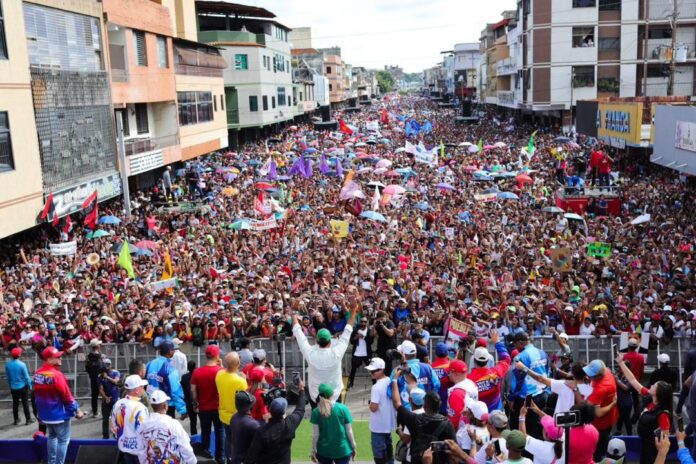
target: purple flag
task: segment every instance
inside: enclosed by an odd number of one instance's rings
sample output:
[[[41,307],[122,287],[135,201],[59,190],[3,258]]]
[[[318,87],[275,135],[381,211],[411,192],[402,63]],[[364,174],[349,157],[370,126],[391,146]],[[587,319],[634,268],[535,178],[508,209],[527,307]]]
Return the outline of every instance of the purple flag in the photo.
[[[311,159],[307,158],[308,159],[304,159],[304,174],[303,174],[305,178],[310,178],[313,176],[312,161]]]
[[[342,160],[338,159],[336,161],[336,173],[338,177],[342,179],[343,177],[343,171]]]
[[[272,180],[276,180],[278,177],[276,169],[276,164],[274,160],[271,160],[269,171],[268,178]]]
[[[321,160],[319,168],[320,172],[324,175],[325,175],[329,172],[329,168],[327,160],[325,154],[322,154]]]
[[[302,174],[303,172],[303,164],[304,166],[303,158],[300,157],[294,162],[292,166],[288,172],[288,175],[293,176],[293,175]]]

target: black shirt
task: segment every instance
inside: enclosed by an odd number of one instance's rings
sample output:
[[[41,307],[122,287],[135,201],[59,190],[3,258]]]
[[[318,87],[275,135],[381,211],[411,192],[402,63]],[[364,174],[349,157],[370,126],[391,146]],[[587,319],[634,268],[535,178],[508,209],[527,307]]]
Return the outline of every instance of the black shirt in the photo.
[[[301,422],[305,412],[306,398],[305,392],[303,390],[299,395],[296,407],[293,413],[287,417],[281,420],[275,420],[272,418],[270,422],[261,426],[257,431],[247,453],[245,464],[291,464],[291,445],[295,437],[295,433]]]
[[[456,433],[452,424],[446,417],[438,413],[434,414],[425,413],[421,414],[415,414],[407,409],[405,406],[401,405],[397,412],[397,422],[406,426],[411,434],[411,446],[417,443],[419,433],[423,433],[431,435],[441,426],[441,431],[434,437],[432,441],[456,440]],[[433,458],[433,464],[447,463],[447,456],[440,456],[441,453],[434,453]],[[422,456],[417,456],[411,453],[411,464],[422,464]]]
[[[255,420],[248,414],[243,414],[237,413],[231,418],[230,426],[232,441],[232,453],[231,460],[232,464],[240,464],[245,462],[247,452],[257,431],[260,426],[259,422]]]
[[[677,371],[668,366],[661,366],[653,371],[651,375],[649,380],[649,384],[651,385],[659,381],[664,381],[668,383],[673,387],[673,391],[677,391],[678,375]]]
[[[390,337],[385,333],[383,328],[385,328],[392,330],[395,328],[394,323],[390,320],[388,320],[383,323],[383,327],[381,325],[375,324],[375,328],[377,336],[377,353],[383,354],[389,349],[396,348],[396,337],[394,336]]]

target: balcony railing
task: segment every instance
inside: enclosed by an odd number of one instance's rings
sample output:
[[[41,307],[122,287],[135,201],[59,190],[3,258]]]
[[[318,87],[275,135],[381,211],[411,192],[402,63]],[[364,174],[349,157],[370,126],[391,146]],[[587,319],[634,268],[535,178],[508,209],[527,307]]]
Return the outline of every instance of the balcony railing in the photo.
[[[178,134],[173,134],[171,135],[156,137],[142,137],[132,138],[125,141],[125,148],[126,156],[129,156],[152,151],[159,150],[179,144],[179,138]]]
[[[235,109],[228,109],[227,112],[227,123],[230,124],[239,124],[239,110]]]
[[[223,77],[223,69],[212,68],[200,66],[187,65],[181,64],[175,64],[175,74],[180,75],[200,76],[205,77]]]

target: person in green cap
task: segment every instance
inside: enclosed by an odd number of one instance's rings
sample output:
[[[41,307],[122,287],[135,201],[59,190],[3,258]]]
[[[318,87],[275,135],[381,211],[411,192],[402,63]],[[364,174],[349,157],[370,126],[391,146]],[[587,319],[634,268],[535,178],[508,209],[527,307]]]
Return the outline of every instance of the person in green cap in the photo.
[[[510,430],[503,433],[503,437],[506,441],[506,445],[508,452],[507,460],[503,461],[506,464],[533,464],[533,462],[529,459],[522,456],[525,448],[527,439],[525,434],[518,430]]]
[[[351,423],[353,418],[348,408],[340,403],[331,403],[334,395],[334,390],[330,385],[323,383],[318,386],[319,397],[317,407],[312,410],[310,421],[313,425],[312,446],[312,461],[321,464],[346,464],[356,456],[356,445]]]
[[[308,385],[310,404],[313,408],[318,402],[319,392],[318,388],[321,383],[332,387],[333,393],[331,400],[335,402],[339,400],[343,388],[342,365],[342,359],[347,349],[359,309],[357,288],[351,287],[350,317],[341,336],[333,342],[330,332],[326,329],[319,330],[316,337],[317,343],[311,346],[302,330],[298,314],[293,315],[293,327],[292,332],[308,365]]]

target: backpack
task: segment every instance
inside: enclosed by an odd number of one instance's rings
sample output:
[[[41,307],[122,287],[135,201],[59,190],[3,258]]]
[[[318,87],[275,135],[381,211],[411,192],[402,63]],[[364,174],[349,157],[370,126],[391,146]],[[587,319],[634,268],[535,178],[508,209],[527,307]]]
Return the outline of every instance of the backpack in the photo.
[[[203,334],[203,328],[199,326],[196,326],[191,329],[192,337],[192,341],[194,346],[202,346],[204,341]]]
[[[443,433],[446,427],[450,423],[448,419],[441,415],[429,416],[423,414],[416,416],[416,430],[412,432],[412,440],[410,448],[412,462],[422,462],[423,453],[430,447],[433,441],[437,441],[439,436]],[[426,428],[432,431],[429,434],[426,430]],[[433,424],[437,421],[437,425]]]

